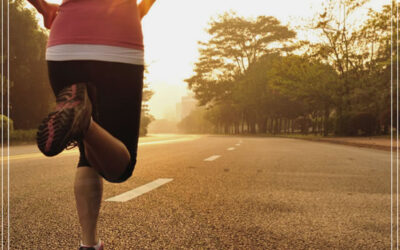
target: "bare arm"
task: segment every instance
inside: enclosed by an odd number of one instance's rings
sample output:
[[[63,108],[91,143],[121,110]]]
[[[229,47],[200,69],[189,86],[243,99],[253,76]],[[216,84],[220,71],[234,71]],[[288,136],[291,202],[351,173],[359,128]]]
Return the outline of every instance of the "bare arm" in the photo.
[[[156,0],[142,0],[138,6],[140,17],[141,20],[148,12]]]
[[[36,9],[39,13],[44,13],[46,5],[48,5],[46,4],[48,3],[43,0],[28,0],[28,2],[32,4]]]
[[[55,4],[52,4],[48,3],[44,0],[28,0],[37,10],[37,11],[43,15],[44,20],[44,24],[46,28],[50,29],[51,26],[56,16],[57,16],[59,5]]]

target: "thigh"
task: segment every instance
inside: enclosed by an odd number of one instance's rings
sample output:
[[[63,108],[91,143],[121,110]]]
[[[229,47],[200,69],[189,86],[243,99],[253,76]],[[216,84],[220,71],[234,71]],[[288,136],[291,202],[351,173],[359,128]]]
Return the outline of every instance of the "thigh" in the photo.
[[[89,82],[89,75],[86,69],[87,61],[47,61],[48,69],[48,73],[51,86],[54,93],[56,95],[64,88],[74,83],[83,82]]]
[[[141,65],[95,61],[88,62],[88,68],[90,75],[90,81],[95,89],[94,99],[92,98],[93,105],[96,107],[94,119],[98,124],[115,137],[125,144],[131,155],[132,161],[136,161],[138,139],[139,133],[143,83],[143,75],[144,67]]]

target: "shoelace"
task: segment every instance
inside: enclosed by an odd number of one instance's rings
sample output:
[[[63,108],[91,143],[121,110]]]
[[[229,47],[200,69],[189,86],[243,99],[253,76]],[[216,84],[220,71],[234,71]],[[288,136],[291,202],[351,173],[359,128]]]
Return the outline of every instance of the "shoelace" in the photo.
[[[58,102],[56,109],[58,111],[68,107],[68,106],[72,100],[75,95],[76,90],[76,86],[72,86],[68,88],[66,88],[62,91],[61,91],[57,97],[57,104]],[[66,149],[66,150],[70,150],[78,146],[78,142],[74,140],[69,142],[68,143]]]

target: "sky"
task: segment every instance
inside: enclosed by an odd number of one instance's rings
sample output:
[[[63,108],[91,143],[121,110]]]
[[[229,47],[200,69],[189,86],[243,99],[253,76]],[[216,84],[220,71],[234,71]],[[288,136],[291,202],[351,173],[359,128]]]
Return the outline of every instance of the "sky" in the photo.
[[[184,80],[188,78],[193,74],[193,66],[198,57],[198,41],[207,41],[206,29],[211,18],[231,10],[244,17],[256,17],[261,15],[274,16],[284,24],[293,26],[298,25],[313,17],[320,10],[324,0],[245,0],[157,0],[148,14],[142,21],[145,49],[145,58],[148,68],[147,83],[155,93],[149,103],[150,112],[156,119],[174,118],[176,114],[176,103],[181,101],[181,97],[190,93]],[[390,0],[372,0],[364,7],[379,10],[385,4],[390,4]],[[307,37],[307,33],[300,32],[302,37]],[[62,2],[59,0],[49,0],[49,2]]]

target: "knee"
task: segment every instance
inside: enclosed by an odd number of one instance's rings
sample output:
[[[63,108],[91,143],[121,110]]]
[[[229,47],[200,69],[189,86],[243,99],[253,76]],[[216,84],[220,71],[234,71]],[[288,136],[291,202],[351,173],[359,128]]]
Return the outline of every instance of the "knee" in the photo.
[[[126,168],[125,169],[124,173],[120,176],[116,178],[108,178],[103,176],[108,182],[115,183],[122,183],[126,181],[131,177],[136,164],[136,158],[132,159],[132,157],[128,164]]]

